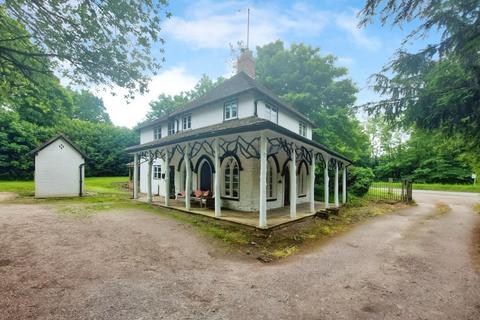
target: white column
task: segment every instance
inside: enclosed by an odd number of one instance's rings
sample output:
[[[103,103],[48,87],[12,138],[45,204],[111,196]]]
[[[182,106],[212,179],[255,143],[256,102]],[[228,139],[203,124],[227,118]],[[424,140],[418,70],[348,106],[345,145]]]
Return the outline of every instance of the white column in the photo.
[[[260,187],[259,204],[259,227],[267,227],[267,200],[266,202],[267,194],[266,190],[267,176],[267,142],[264,131],[262,132],[260,142],[260,179],[259,183]]]
[[[147,180],[147,201],[150,205],[152,202],[152,173],[153,161],[153,157],[150,153],[148,160]]]
[[[169,164],[170,162],[168,150],[166,147],[165,152],[165,160],[164,164],[165,168],[165,198],[164,200],[165,206],[169,206],[170,194],[170,166]]]
[[[347,170],[346,165],[345,163],[343,167],[342,184],[342,203],[344,203],[344,205],[347,201]]]
[[[188,210],[192,209],[191,208],[190,197],[191,189],[190,191],[191,177],[191,171],[189,153],[189,148],[188,143],[185,148],[184,162],[186,170],[185,189],[185,208]]]
[[[334,190],[334,203],[335,207],[339,207],[339,174],[338,161],[336,161],[335,164],[336,164],[335,169],[335,173]]]
[[[215,156],[214,162],[215,170],[214,185],[215,207],[215,216],[220,218],[221,214],[221,201],[220,180],[221,175],[220,160],[219,139],[220,138],[216,137],[214,143],[214,158]]]
[[[312,162],[310,165],[310,209],[310,213],[315,213],[315,199],[314,195],[315,191],[315,160],[313,156],[312,158]]]
[[[325,208],[329,208],[329,182],[328,165],[330,158],[325,156],[324,157],[325,162],[324,173],[324,188]]]
[[[134,199],[138,199],[138,155],[136,154],[134,154],[134,158],[133,175],[133,197]]]
[[[289,163],[290,175],[290,218],[295,220],[296,216],[296,211],[297,189],[297,177],[296,170],[297,172],[296,163],[296,157],[295,146],[293,146],[293,148],[291,156],[291,162]]]

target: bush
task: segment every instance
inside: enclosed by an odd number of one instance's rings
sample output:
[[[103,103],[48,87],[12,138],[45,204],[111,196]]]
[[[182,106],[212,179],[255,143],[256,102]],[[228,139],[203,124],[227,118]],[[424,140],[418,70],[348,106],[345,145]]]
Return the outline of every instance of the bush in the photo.
[[[361,197],[367,193],[372,183],[375,176],[371,168],[358,167],[354,167],[349,171],[348,180],[348,189],[351,194],[355,196]]]

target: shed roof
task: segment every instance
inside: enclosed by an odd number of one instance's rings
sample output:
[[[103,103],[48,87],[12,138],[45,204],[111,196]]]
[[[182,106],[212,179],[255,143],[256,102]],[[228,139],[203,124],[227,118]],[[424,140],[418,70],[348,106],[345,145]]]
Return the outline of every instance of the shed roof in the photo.
[[[228,98],[237,94],[253,90],[262,94],[279,106],[296,115],[312,125],[313,123],[307,117],[296,110],[291,106],[280,100],[274,93],[254,79],[249,76],[245,72],[241,71],[232,77],[222,82],[200,97],[188,103],[166,116],[151,120],[145,121],[137,126],[138,129],[154,125],[176,116],[180,114],[222,99]]]
[[[87,158],[86,154],[74,143],[65,135],[63,134],[57,134],[59,135],[55,136],[41,145],[29,152],[29,155],[35,155],[39,153],[40,151],[59,139],[61,139],[60,138],[64,140],[74,149],[80,154],[81,154],[83,158]]]

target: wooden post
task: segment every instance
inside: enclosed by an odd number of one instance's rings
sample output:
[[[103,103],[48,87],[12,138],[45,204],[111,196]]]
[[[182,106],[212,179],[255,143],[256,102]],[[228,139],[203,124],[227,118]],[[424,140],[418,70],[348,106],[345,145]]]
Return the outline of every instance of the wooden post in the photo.
[[[168,150],[166,147],[165,158],[165,196],[164,203],[165,201],[165,206],[169,206],[170,194],[170,166],[169,164],[170,162]]]
[[[147,182],[147,201],[150,205],[152,202],[152,173],[153,161],[153,157],[150,153],[148,160]]]
[[[214,143],[214,158],[215,156],[214,162],[215,170],[214,185],[215,207],[215,216],[220,218],[221,214],[221,201],[220,180],[221,175],[220,160],[219,139],[219,137],[216,137]]]
[[[312,157],[312,162],[310,165],[310,208],[310,213],[315,213],[315,160],[313,156]]]
[[[138,156],[135,152],[134,157],[133,176],[133,197],[134,199],[138,199]]]
[[[191,177],[191,171],[189,153],[189,145],[187,144],[185,148],[184,162],[185,166],[186,177],[185,182],[185,206],[186,210],[190,210],[191,208],[190,197],[191,189],[190,191]]]
[[[263,228],[267,226],[267,200],[266,202],[267,194],[266,188],[267,178],[267,142],[264,131],[262,132],[260,142],[260,179],[259,183],[260,187],[259,204],[259,227]]]
[[[343,178],[342,185],[342,202],[344,205],[347,201],[347,170],[346,165],[345,163],[343,167],[343,171],[342,180]]]
[[[329,178],[328,167],[330,159],[328,156],[324,156],[325,163],[324,172],[324,200],[326,210],[328,207],[329,209]]]
[[[335,161],[336,166],[335,167],[335,172],[334,191],[334,203],[335,207],[339,208],[339,174],[338,161]]]
[[[295,150],[296,148],[294,144],[293,147],[291,157],[291,161],[289,165],[290,173],[290,218],[295,220],[296,216],[296,211],[297,191],[297,175],[296,170],[297,172],[296,163],[296,152]]]

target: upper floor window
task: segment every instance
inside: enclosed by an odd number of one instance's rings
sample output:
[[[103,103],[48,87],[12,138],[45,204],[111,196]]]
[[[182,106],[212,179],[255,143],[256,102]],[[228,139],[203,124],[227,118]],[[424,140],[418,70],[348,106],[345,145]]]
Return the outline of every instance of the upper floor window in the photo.
[[[299,134],[305,137],[306,137],[307,133],[307,127],[305,123],[304,122],[300,122],[299,125]]]
[[[154,139],[157,140],[161,139],[162,138],[161,127],[162,126],[157,126],[159,127],[154,128]]]
[[[156,179],[161,179],[161,166],[159,165],[154,165],[153,168],[153,178]]]
[[[238,104],[237,100],[233,100],[225,103],[224,108],[224,120],[227,120],[234,119],[238,118]]]
[[[172,120],[168,122],[168,135],[171,135],[176,133],[176,127],[175,129],[176,120]]]
[[[267,104],[266,107],[267,116],[266,118],[271,121],[275,123],[278,123],[278,111],[277,107]]]
[[[184,116],[183,115],[182,122],[182,126],[183,130],[191,129],[191,114],[189,114]]]

